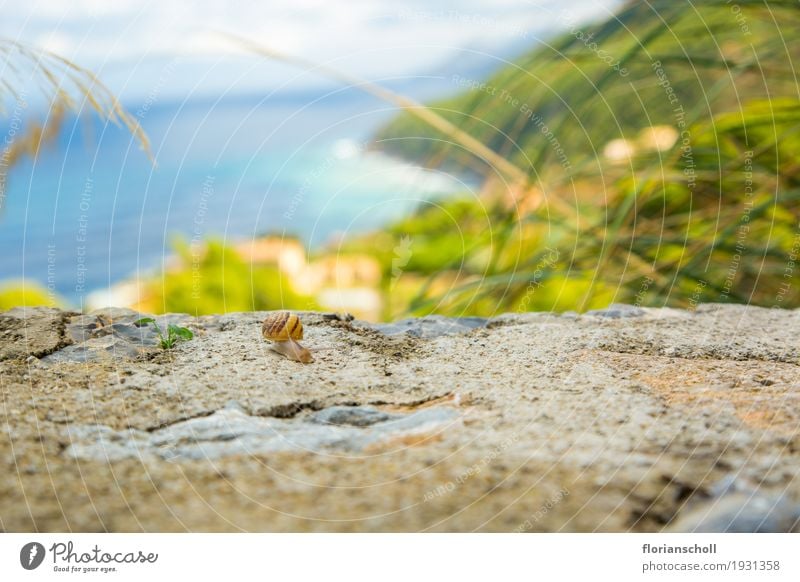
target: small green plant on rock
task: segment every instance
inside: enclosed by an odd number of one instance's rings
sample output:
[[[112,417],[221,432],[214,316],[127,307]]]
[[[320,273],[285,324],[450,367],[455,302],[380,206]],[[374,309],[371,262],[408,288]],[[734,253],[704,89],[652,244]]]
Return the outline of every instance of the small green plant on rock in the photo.
[[[147,317],[138,320],[133,324],[139,327],[149,324],[152,324],[159,338],[160,347],[164,350],[168,350],[174,347],[181,340],[187,341],[193,339],[194,336],[192,331],[184,327],[178,326],[174,324],[168,324],[166,336],[155,319]]]

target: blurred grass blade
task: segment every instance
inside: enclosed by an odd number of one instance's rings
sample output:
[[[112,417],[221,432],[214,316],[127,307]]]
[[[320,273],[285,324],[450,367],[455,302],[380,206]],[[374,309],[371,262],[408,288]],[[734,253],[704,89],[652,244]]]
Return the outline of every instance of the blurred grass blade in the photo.
[[[316,63],[297,57],[284,54],[247,39],[224,33],[219,33],[252,54],[294,65],[311,72],[315,72],[371,94],[408,112],[461,145],[477,157],[492,165],[512,183],[524,183],[527,179],[527,174],[517,166],[498,154],[493,150],[428,107],[414,100],[394,92],[373,82],[365,80],[325,65]]]

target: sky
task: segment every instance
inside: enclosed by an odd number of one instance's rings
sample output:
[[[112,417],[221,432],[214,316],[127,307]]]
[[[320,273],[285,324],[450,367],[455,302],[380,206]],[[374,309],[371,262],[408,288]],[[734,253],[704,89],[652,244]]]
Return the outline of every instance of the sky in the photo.
[[[220,2],[213,0],[0,0],[0,35],[51,50],[90,69],[127,103],[142,102],[157,91],[161,99],[248,93],[278,88],[302,89],[326,82],[320,76],[239,53],[217,33],[222,32],[250,38],[271,48],[320,63],[327,63],[363,78],[380,81],[434,73],[451,63],[484,55],[490,60],[512,58],[565,27],[565,15],[578,22],[607,17],[620,4],[619,0],[415,0],[400,2],[389,0],[352,0],[336,3],[323,0],[241,0]]]

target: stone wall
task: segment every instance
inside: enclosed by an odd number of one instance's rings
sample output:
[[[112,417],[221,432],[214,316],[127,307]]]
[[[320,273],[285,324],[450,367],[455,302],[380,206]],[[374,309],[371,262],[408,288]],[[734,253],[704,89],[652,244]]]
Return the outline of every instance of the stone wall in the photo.
[[[0,382],[3,430],[0,440],[0,529],[7,531],[654,531],[788,531],[799,526],[800,419],[800,312],[705,304],[693,312],[618,306],[585,315],[507,314],[490,320],[427,318],[376,326],[331,314],[301,313],[314,363],[303,365],[274,354],[259,334],[264,312],[199,317],[162,315],[158,322],[188,326],[196,336],[168,351],[160,349],[153,327],[133,325],[141,314],[113,308],[82,315],[44,308],[0,312]]]

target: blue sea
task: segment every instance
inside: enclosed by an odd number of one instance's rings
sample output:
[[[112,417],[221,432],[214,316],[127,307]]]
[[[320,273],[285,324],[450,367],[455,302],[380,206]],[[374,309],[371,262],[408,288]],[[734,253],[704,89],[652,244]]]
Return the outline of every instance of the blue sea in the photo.
[[[155,162],[150,161],[127,131],[88,115],[68,120],[57,140],[34,160],[27,160],[11,168],[0,217],[0,282],[23,279],[36,281],[75,307],[82,307],[88,292],[105,288],[138,272],[158,271],[170,256],[176,236],[188,240],[212,237],[236,243],[268,232],[298,236],[309,249],[318,249],[340,236],[375,229],[412,211],[425,201],[465,189],[458,179],[418,168],[386,156],[369,146],[375,130],[397,113],[394,108],[352,89],[321,93],[285,94],[268,97],[236,97],[164,103],[155,98],[126,108],[140,122],[150,139]]]

